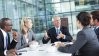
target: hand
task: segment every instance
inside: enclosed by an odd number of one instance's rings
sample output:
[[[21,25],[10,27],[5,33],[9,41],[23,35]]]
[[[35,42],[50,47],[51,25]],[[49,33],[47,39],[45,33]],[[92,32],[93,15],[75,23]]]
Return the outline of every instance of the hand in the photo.
[[[12,31],[13,39],[17,40],[18,38],[18,33],[16,31]]]
[[[12,49],[10,50],[9,50],[5,53],[7,53],[7,56],[16,56],[16,49]]]
[[[15,53],[15,55],[11,53],[6,56],[17,56]]]
[[[60,38],[64,38],[64,34],[61,33],[57,36]]]
[[[65,46],[65,44],[61,42],[55,42],[55,45],[58,49],[58,47],[63,46],[61,47]]]
[[[44,37],[44,39],[48,39],[49,38],[47,32],[45,32]]]

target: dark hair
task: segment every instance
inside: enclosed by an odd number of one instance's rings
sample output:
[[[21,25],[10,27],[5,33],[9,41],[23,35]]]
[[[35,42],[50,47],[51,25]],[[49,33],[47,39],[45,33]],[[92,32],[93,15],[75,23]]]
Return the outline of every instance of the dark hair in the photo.
[[[93,11],[91,12],[93,20],[96,20],[96,18],[99,22],[99,10],[95,11]]]
[[[0,21],[0,27],[3,29],[6,24],[6,21],[11,19],[7,18],[2,18]]]
[[[90,23],[91,16],[90,15],[88,12],[81,12],[76,16],[77,18],[77,20],[79,20],[83,26],[88,26]]]

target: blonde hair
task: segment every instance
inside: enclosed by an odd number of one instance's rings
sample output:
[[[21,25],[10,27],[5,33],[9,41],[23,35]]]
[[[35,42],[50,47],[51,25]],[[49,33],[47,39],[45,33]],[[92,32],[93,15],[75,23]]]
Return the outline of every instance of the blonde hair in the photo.
[[[32,21],[30,17],[23,17],[21,21],[21,23],[20,28],[22,33],[25,33],[25,23],[31,21]]]

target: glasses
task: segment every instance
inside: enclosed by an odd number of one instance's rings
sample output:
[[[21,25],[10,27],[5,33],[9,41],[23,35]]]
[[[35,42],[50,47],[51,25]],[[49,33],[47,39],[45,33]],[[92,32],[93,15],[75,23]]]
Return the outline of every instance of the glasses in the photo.
[[[10,25],[5,25],[8,26],[12,26],[12,24],[8,24]]]

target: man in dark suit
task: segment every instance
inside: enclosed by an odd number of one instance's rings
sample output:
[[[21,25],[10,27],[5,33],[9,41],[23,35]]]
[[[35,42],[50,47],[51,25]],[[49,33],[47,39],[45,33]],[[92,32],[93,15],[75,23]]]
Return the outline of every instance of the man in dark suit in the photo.
[[[8,18],[2,18],[0,21],[0,29],[1,27],[0,32],[0,56],[15,56],[16,54],[16,53],[15,49],[14,49],[17,43],[17,36],[18,36],[17,32],[13,32],[13,39],[11,43],[10,42],[10,38],[8,34],[8,32],[10,32],[12,28],[12,23],[10,19]]]
[[[95,11],[93,11],[91,12],[92,16],[92,18],[93,22],[90,24],[94,26],[94,30],[97,36],[97,37],[99,41],[99,10]]]
[[[65,42],[69,42],[72,41],[72,38],[69,32],[67,27],[65,27],[61,26],[61,21],[59,16],[55,16],[52,20],[52,21],[54,25],[54,27],[48,30],[48,31],[45,35],[42,41],[43,41],[44,44],[48,42],[50,39],[52,44],[53,43],[57,41]]]

